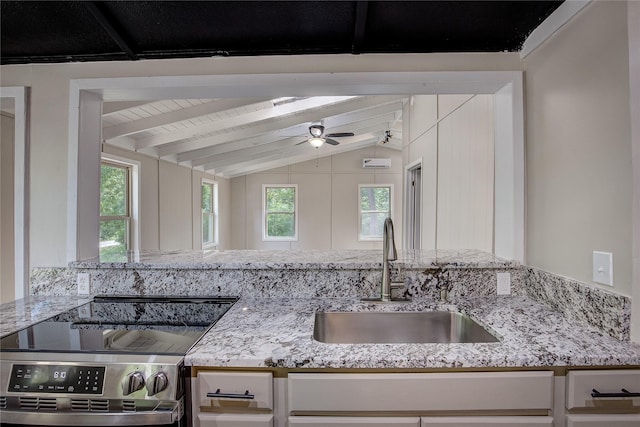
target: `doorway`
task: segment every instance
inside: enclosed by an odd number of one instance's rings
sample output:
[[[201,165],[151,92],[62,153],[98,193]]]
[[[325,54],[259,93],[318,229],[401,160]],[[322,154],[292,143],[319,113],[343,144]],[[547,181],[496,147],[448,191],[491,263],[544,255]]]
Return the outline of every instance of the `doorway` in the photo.
[[[410,250],[417,250],[421,249],[421,234],[422,212],[422,161],[420,160],[407,166],[405,170],[405,240],[405,249]]]

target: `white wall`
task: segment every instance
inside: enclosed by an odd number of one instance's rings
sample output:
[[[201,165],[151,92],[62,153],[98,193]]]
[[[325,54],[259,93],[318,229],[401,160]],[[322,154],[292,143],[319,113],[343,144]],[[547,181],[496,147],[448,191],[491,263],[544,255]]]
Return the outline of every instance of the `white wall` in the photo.
[[[229,180],[143,155],[104,145],[103,152],[139,162],[140,196],[139,214],[140,220],[140,250],[153,250],[202,249],[201,240],[200,187],[203,178],[218,181],[220,240],[218,248],[225,249],[230,248],[230,185]]]
[[[396,230],[402,230],[402,155],[400,151],[377,146],[325,157],[263,172],[231,179],[232,197],[231,209],[233,249],[370,249],[381,248],[381,242],[358,241],[358,184],[393,184],[393,217]],[[299,240],[291,242],[262,242],[262,184],[298,184]],[[391,158],[392,165],[391,169],[362,169],[362,158]],[[400,248],[402,244],[400,233],[396,233],[396,243]]]
[[[15,122],[14,118],[3,113],[0,118],[0,190],[0,303],[2,303],[15,300],[14,267],[14,205],[13,201],[14,193],[14,170],[13,166],[14,160],[14,134]]]
[[[592,251],[613,252],[613,290],[625,295],[631,295],[632,183],[632,169],[630,135],[629,58],[626,2],[592,2],[535,52],[526,58],[527,124],[526,160],[527,178],[527,261],[529,265],[592,284]]]
[[[422,159],[422,249],[478,249],[493,253],[494,157],[494,95],[422,95],[412,97],[409,107],[408,131],[409,137],[405,150],[405,164],[409,164]]]

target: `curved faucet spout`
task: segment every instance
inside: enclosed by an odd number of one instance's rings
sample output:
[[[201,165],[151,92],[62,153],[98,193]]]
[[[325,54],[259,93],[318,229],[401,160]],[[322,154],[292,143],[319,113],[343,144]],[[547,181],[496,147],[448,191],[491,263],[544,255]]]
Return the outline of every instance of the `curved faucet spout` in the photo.
[[[390,266],[389,261],[397,260],[397,252],[394,240],[394,232],[392,219],[388,217],[385,219],[383,231],[383,270],[381,288],[381,301],[390,301],[390,291],[391,287],[390,272]]]

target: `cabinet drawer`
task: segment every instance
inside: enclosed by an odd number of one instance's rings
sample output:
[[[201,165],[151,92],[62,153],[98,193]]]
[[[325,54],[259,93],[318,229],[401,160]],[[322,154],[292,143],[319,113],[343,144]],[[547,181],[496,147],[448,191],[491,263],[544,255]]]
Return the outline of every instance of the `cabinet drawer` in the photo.
[[[567,416],[567,427],[634,427],[640,426],[640,414],[625,414],[597,415],[576,415],[572,414]]]
[[[420,418],[416,417],[329,417],[294,417],[289,417],[289,427],[322,427],[326,426],[341,427],[360,427],[377,426],[381,427],[388,426],[420,427]]]
[[[548,427],[553,426],[553,417],[523,416],[475,416],[473,417],[422,417],[422,427],[465,427],[469,426],[476,427]]]
[[[238,414],[199,414],[198,419],[200,427],[269,427],[273,427],[273,415],[269,414],[252,415]]]
[[[239,408],[254,409],[273,409],[273,396],[272,373],[252,372],[248,373],[236,372],[198,372],[198,389],[194,400],[197,399],[201,408],[214,408],[218,409],[233,408],[236,410]],[[207,397],[207,393],[215,393],[219,390],[219,393],[243,396],[245,394],[254,395],[253,399],[246,398],[214,397]]]
[[[471,373],[393,374],[290,374],[288,381],[289,410],[299,414],[308,411],[410,411],[417,412],[459,410],[546,410],[552,409],[553,399],[553,373],[545,371],[537,372],[493,372]]]
[[[594,389],[601,393],[621,393],[621,388],[631,392],[640,393],[640,370],[596,370],[592,371],[570,371],[567,376],[566,399],[566,407],[570,410],[576,408],[640,408],[640,397],[631,398],[629,397],[592,397],[592,392]]]

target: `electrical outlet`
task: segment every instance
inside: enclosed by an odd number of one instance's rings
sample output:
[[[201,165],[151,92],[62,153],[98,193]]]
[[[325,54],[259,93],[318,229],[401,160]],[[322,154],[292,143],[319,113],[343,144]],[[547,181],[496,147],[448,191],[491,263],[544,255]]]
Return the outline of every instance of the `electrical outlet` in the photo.
[[[91,310],[89,305],[87,303],[86,305],[80,306],[78,309],[78,317],[81,318],[88,319],[86,318],[91,318]]]
[[[511,291],[510,290],[510,273],[506,272],[501,273],[497,273],[497,295],[510,295]]]
[[[603,252],[593,251],[593,281],[599,283],[604,284],[609,286],[613,286],[613,272],[612,253],[607,252]]]
[[[91,282],[89,273],[78,273],[77,278],[78,295],[89,295],[90,293],[90,284]]]

